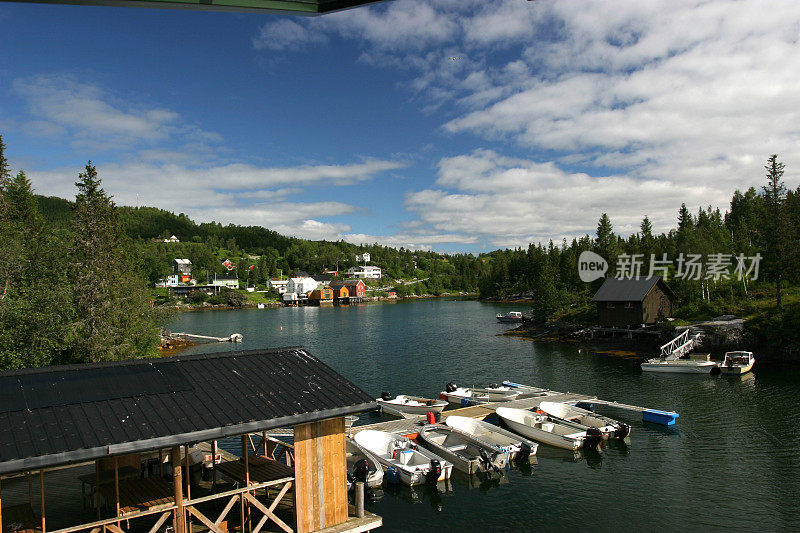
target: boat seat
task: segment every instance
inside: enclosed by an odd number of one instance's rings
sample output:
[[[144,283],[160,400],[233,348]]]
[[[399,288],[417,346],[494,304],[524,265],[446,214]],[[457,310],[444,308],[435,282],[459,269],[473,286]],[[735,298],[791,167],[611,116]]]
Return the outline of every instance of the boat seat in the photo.
[[[466,450],[467,446],[466,444],[459,444],[461,445],[448,446],[447,449],[454,452]]]

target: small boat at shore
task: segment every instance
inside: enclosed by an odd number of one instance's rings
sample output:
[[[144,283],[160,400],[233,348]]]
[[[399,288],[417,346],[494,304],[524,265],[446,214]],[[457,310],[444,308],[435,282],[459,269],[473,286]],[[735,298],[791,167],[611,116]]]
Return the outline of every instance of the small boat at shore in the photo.
[[[363,448],[351,438],[346,438],[346,455],[348,487],[354,482],[363,481],[367,487],[375,488],[382,485],[384,476],[383,469],[381,464],[374,455]]]
[[[516,399],[520,396],[520,392],[507,387],[497,387],[481,388],[477,389],[464,387],[458,387],[455,383],[451,382],[446,385],[445,390],[440,393],[439,398],[447,401],[452,404],[460,406],[466,406],[484,404],[490,402],[499,402],[510,401]]]
[[[424,483],[436,483],[450,478],[453,464],[423,448],[419,447],[407,438],[387,432],[375,430],[362,430],[356,434],[354,438],[355,442],[375,457],[384,468],[393,468],[397,473],[401,481],[408,485],[416,485]]]
[[[485,474],[499,473],[504,469],[509,459],[509,453],[488,443],[481,441],[448,426],[436,425],[427,425],[420,430],[419,435],[425,446],[439,456],[451,462],[454,467],[468,474],[487,473]]]
[[[579,408],[569,404],[556,402],[540,402],[538,409],[550,416],[578,424],[584,427],[597,428],[604,439],[615,438],[623,439],[630,435],[630,426],[612,419],[584,409]]]
[[[510,429],[519,434],[542,443],[569,450],[588,449],[596,449],[603,439],[600,431],[596,428],[588,428],[582,431],[572,425],[562,424],[556,419],[545,414],[539,414],[521,409],[503,407],[499,407],[496,411],[503,421]]]
[[[717,363],[710,360],[708,355],[696,356],[692,358],[678,358],[674,359],[662,358],[656,358],[647,360],[640,365],[643,371],[651,372],[674,373],[705,374],[709,374],[718,367]]]
[[[461,416],[452,415],[447,417],[445,421],[446,425],[482,441],[493,445],[509,453],[509,460],[527,460],[537,452],[538,445],[511,432],[485,421]]]
[[[497,314],[496,317],[497,321],[503,323],[520,323],[524,321],[523,313],[516,311],[512,311],[504,314]]]
[[[751,371],[755,362],[755,358],[752,352],[744,351],[733,351],[731,352],[726,352],[723,363],[720,366],[721,373],[727,375],[740,375],[745,374]]]
[[[377,402],[379,409],[383,412],[404,418],[426,415],[428,412],[441,413],[448,404],[447,401],[439,399],[429,399],[420,397],[405,395],[399,395],[394,398],[388,393],[384,392]]]

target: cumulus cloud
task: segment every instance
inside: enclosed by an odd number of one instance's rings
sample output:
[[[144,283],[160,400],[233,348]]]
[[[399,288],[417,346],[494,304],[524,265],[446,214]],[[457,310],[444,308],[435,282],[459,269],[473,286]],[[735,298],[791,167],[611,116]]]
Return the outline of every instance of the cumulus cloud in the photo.
[[[107,93],[96,85],[80,82],[72,75],[42,75],[28,78],[17,78],[12,85],[14,92],[28,102],[30,114],[34,117],[23,125],[26,132],[33,135],[70,137],[75,145],[96,151],[135,146],[141,143],[150,144],[165,141],[178,134],[198,142],[218,142],[222,139],[218,134],[207,132],[182,120],[177,112],[158,107],[137,107]]]
[[[528,243],[576,237],[594,233],[600,213],[618,214],[612,218],[616,230],[625,233],[635,232],[646,213],[653,223],[662,226],[674,225],[675,212],[663,209],[663,204],[678,205],[682,202],[722,201],[714,189],[703,185],[680,186],[661,180],[638,179],[623,175],[594,177],[584,173],[567,173],[552,162],[543,163],[504,156],[489,150],[477,150],[471,154],[444,159],[440,162],[436,187],[410,193],[405,200],[406,207],[415,213],[423,224],[437,232],[467,236],[475,242],[484,242],[495,247],[525,247]]]

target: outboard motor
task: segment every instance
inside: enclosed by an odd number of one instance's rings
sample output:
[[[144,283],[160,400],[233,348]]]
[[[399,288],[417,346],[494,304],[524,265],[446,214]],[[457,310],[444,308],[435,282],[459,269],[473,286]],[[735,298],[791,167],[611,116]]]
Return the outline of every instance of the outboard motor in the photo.
[[[454,382],[450,382],[446,384],[445,391],[449,393],[450,393],[454,392],[457,388],[457,386]]]
[[[527,441],[522,441],[520,444],[520,449],[515,458],[519,461],[529,461],[531,453],[532,453],[532,449],[530,445]]]
[[[602,434],[598,428],[591,427],[586,430],[586,437],[583,443],[583,448],[589,450],[595,450],[602,441]]]
[[[354,464],[353,469],[353,476],[356,482],[364,482],[366,486],[368,475],[370,470],[370,465],[367,459],[361,459]]]
[[[441,463],[436,459],[432,459],[430,462],[430,469],[426,475],[426,483],[433,484],[437,483],[442,471]]]
[[[381,399],[385,401],[389,401],[392,399],[392,395],[388,392],[385,391],[381,393]]]
[[[621,440],[626,438],[630,433],[630,426],[626,424],[621,424],[619,428],[615,430],[614,435],[617,438]]]

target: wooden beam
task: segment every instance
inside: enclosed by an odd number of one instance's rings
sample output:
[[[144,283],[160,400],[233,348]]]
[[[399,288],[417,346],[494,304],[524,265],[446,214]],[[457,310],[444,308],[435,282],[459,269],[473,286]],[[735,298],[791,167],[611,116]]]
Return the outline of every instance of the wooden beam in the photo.
[[[149,531],[149,533],[157,533],[166,520],[168,519],[171,513],[170,512],[166,512],[161,515],[161,516]]]
[[[213,439],[211,444],[212,466],[212,489],[216,488],[217,481],[216,470],[216,447],[217,441]]]
[[[176,446],[171,449],[170,456],[173,470],[174,502],[176,506],[173,524],[174,533],[186,533],[186,526],[184,509],[183,504],[183,487],[182,470],[180,456],[180,447]]]
[[[46,533],[45,506],[44,478],[44,470],[40,470],[40,500],[41,522],[41,529],[42,533]]]
[[[115,490],[115,507],[116,511],[115,516],[120,516],[120,505],[119,482],[118,459],[117,455],[114,458]]]
[[[2,511],[2,489],[1,484],[2,476],[0,476],[0,532],[4,531],[3,530]]]
[[[101,515],[99,503],[99,488],[100,484],[99,477],[99,460],[95,460],[95,482],[93,496],[94,494],[94,504],[96,508],[97,519],[99,520],[101,519]],[[103,531],[105,531],[105,526],[103,526]]]

